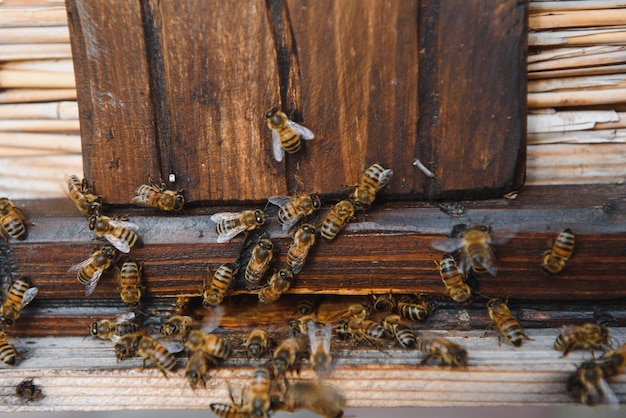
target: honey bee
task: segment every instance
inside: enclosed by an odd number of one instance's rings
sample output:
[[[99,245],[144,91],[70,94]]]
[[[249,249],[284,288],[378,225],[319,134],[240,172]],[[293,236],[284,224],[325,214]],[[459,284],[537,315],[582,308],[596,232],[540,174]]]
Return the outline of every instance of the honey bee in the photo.
[[[372,305],[375,311],[380,312],[388,312],[392,311],[396,308],[397,302],[390,291],[388,294],[377,295],[373,294],[371,295]]]
[[[289,412],[295,412],[302,409],[309,410],[324,418],[339,418],[343,417],[343,408],[346,402],[345,397],[339,392],[329,387],[322,386],[315,382],[309,381],[298,381],[288,387],[286,391],[284,399],[280,403],[280,409]]]
[[[183,336],[183,343],[186,348],[191,351],[195,351],[202,350],[217,360],[226,360],[230,355],[231,351],[230,346],[226,340],[215,334],[206,332],[202,330],[192,330]]]
[[[182,209],[185,201],[182,190],[177,191],[167,190],[164,182],[161,180],[160,185],[156,185],[150,178],[150,185],[143,184],[136,189],[136,196],[132,198],[131,202],[140,206],[147,207],[157,208],[163,211],[178,211]]]
[[[437,266],[446,290],[446,294],[454,301],[460,303],[464,303],[471,300],[472,296],[470,286],[465,282],[464,275],[458,267],[456,262],[453,256],[449,254],[444,254],[440,263],[435,260],[433,260]]]
[[[297,362],[302,354],[306,351],[306,346],[302,334],[292,334],[290,333],[274,350],[272,362],[274,368],[279,375],[284,375],[286,371],[293,368],[297,368]]]
[[[270,391],[271,387],[271,378],[269,370],[265,368],[257,368],[254,373],[250,387],[250,397],[249,399],[242,409],[249,412],[251,416],[257,416],[262,417],[269,416],[269,413],[271,405]]]
[[[211,412],[216,416],[220,418],[249,418],[250,414],[242,409],[241,406],[237,406],[232,404],[222,403],[211,403],[210,406]]]
[[[101,196],[98,196],[91,193],[91,188],[85,179],[79,180],[77,176],[73,175],[69,177],[68,182],[69,197],[75,204],[78,209],[83,213],[87,215],[98,215],[101,207]]]
[[[345,319],[339,322],[336,327],[337,336],[343,339],[351,339],[357,341],[365,341],[377,347],[383,342],[388,340],[389,336],[386,330],[378,323],[370,320],[357,318],[353,318],[351,319]]]
[[[119,339],[114,348],[118,360],[123,360],[138,355],[144,359],[144,368],[146,360],[152,361],[167,378],[167,371],[173,371],[176,365],[176,360],[172,352],[159,342],[139,330],[137,333],[126,334]]]
[[[260,239],[252,251],[250,260],[246,266],[245,275],[245,279],[247,286],[251,289],[256,287],[267,270],[269,266],[269,264],[273,257],[273,251],[274,245],[270,239]]]
[[[281,162],[284,158],[285,151],[291,154],[297,153],[301,147],[301,139],[306,140],[312,140],[315,136],[309,129],[289,119],[286,114],[280,111],[276,108],[272,108],[266,112],[265,116],[268,128],[272,131],[272,147],[274,156],[277,162]]]
[[[12,202],[7,198],[0,198],[0,224],[2,227],[1,233],[4,241],[8,243],[8,237],[18,240],[24,240],[27,234],[26,227],[26,218],[18,208],[14,206]]]
[[[163,323],[159,331],[161,335],[168,336],[173,336],[182,338],[193,326],[195,321],[191,316],[181,315],[174,315],[167,320],[167,321]]]
[[[94,337],[107,340],[111,340],[117,342],[123,335],[134,333],[138,331],[138,325],[132,321],[135,317],[135,312],[127,312],[127,313],[120,315],[113,321],[106,319],[92,320],[90,328],[90,334]]]
[[[569,228],[561,232],[552,246],[552,248],[545,251],[542,265],[541,266],[545,272],[554,274],[560,272],[564,267],[567,261],[570,257],[573,251],[575,242],[575,236]]]
[[[299,298],[296,304],[296,311],[301,315],[306,315],[311,314],[315,311],[317,304],[317,298],[311,294],[310,296]]]
[[[390,314],[383,318],[381,322],[382,327],[391,335],[392,335],[399,345],[405,348],[411,348],[415,347],[416,341],[415,335],[411,327],[405,323],[403,321],[399,314]]]
[[[362,175],[353,195],[354,205],[356,210],[366,210],[370,207],[374,200],[378,191],[388,184],[393,174],[393,170],[389,169],[385,169],[379,164],[372,164]]]
[[[78,271],[77,276],[78,281],[85,286],[85,294],[88,296],[92,294],[95,289],[98,282],[104,271],[108,270],[113,265],[113,261],[117,256],[116,249],[109,245],[104,245],[101,249],[93,252],[89,258],[77,264],[70,267],[67,271]]]
[[[609,345],[609,333],[608,328],[592,323],[586,323],[581,325],[571,325],[564,328],[556,339],[554,345],[555,350],[564,352],[562,357],[567,356],[571,350],[578,348],[589,350],[600,350]]]
[[[318,195],[312,194],[310,195],[305,195],[292,197],[288,196],[273,196],[269,198],[269,202],[279,207],[278,215],[278,219],[282,227],[283,231],[287,231],[294,227],[300,219],[310,215],[321,207],[321,201]]]
[[[218,305],[223,301],[230,291],[236,279],[236,275],[239,270],[239,264],[222,264],[215,272],[210,280],[208,275],[207,275],[204,282],[204,290],[202,295],[203,299],[202,303],[207,308]]]
[[[15,365],[16,358],[22,358],[13,345],[8,342],[8,338],[4,330],[0,330],[0,362],[5,364],[11,366]]]
[[[224,243],[229,241],[239,234],[245,231],[251,231],[264,224],[267,216],[260,210],[247,210],[242,212],[220,212],[212,215],[211,220],[216,223],[216,231],[218,234],[217,243]]]
[[[604,376],[609,377],[615,376],[623,372],[626,368],[626,344],[623,345],[613,350],[604,353],[600,359],[594,361],[602,369]]]
[[[330,324],[326,324],[322,328],[312,321],[307,323],[310,348],[310,362],[314,370],[320,375],[327,375],[331,370],[331,366],[332,358],[330,349],[332,333],[332,328]]]
[[[585,362],[578,366],[574,375],[570,376],[567,383],[567,390],[578,399],[581,404],[587,405],[608,404],[617,407],[619,404],[619,400],[605,379],[605,376],[601,367],[593,361]]]
[[[277,301],[283,293],[287,291],[289,288],[293,279],[293,274],[291,270],[286,268],[283,268],[273,274],[269,280],[267,285],[262,288],[259,292],[258,297],[260,303],[272,303]]]
[[[494,321],[492,326],[496,329],[499,335],[499,343],[501,344],[502,339],[516,347],[521,347],[522,345],[523,339],[532,340],[524,332],[521,325],[511,313],[506,303],[498,299],[492,298],[487,303],[487,308],[490,318]]]
[[[141,284],[141,279],[142,267],[135,261],[129,260],[124,262],[120,270],[119,278],[120,294],[122,300],[128,309],[135,309],[139,308],[142,294],[144,288]]]
[[[425,355],[423,362],[424,364],[430,360],[439,360],[442,366],[447,365],[455,367],[467,367],[468,356],[467,351],[461,346],[443,337],[437,336],[427,336],[422,334],[416,336],[416,349]]]
[[[115,220],[105,216],[92,215],[89,220],[88,228],[92,231],[99,237],[103,237],[116,248],[123,253],[128,253],[132,247],[136,244],[139,238],[135,231],[139,229],[136,224],[127,221],[119,220]]]
[[[204,387],[209,374],[208,375],[210,369],[217,366],[217,360],[212,356],[203,350],[196,350],[190,352],[187,362],[185,371],[185,375],[192,388],[195,389],[199,383]]]
[[[267,331],[263,329],[257,328],[252,331],[244,344],[246,348],[246,354],[248,358],[259,358],[269,351],[270,345],[270,340]]]
[[[22,310],[27,305],[34,299],[38,292],[38,288],[30,286],[29,280],[26,278],[22,278],[16,280],[4,289],[5,298],[4,302],[0,307],[0,324],[4,327],[12,325],[14,321],[18,319]]]
[[[45,397],[42,390],[39,386],[34,383],[33,379],[28,379],[20,382],[16,387],[16,395],[23,400],[27,402],[35,402],[40,400]]]
[[[336,314],[330,317],[331,320],[337,320],[352,319],[354,318],[359,319],[363,319],[367,318],[370,314],[370,309],[368,305],[359,303],[355,304],[351,304],[346,308],[340,311]]]
[[[431,245],[437,249],[449,253],[461,250],[461,258],[459,267],[464,274],[471,267],[476,273],[481,274],[488,272],[494,276],[498,273],[494,262],[495,258],[490,244],[498,244],[506,242],[514,235],[512,231],[503,230],[492,233],[489,226],[482,224],[477,224],[466,228],[461,237],[453,237],[434,240]]]
[[[421,322],[428,316],[429,310],[429,306],[427,302],[420,297],[415,299],[407,295],[398,296],[397,303],[397,312],[401,317],[402,319],[415,322]]]
[[[288,249],[287,260],[288,263],[291,267],[293,274],[299,274],[302,270],[307,256],[315,241],[317,230],[312,224],[302,224],[294,235],[294,240]]]
[[[355,207],[349,200],[342,200],[335,205],[326,215],[322,223],[321,230],[321,236],[328,240],[333,240],[341,230],[343,230],[350,220],[354,219]]]

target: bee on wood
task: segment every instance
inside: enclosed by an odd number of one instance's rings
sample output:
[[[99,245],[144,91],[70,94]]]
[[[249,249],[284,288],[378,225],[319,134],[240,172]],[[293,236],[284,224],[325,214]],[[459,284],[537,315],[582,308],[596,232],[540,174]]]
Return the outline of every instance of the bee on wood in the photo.
[[[371,311],[369,306],[361,303],[355,303],[357,304],[352,304],[336,313],[336,314],[330,316],[331,321],[332,320],[357,319],[364,319],[369,317]]]
[[[413,348],[416,344],[416,338],[412,328],[403,321],[399,314],[390,314],[383,318],[381,322],[382,327],[387,331],[389,335],[393,336],[397,343],[404,348]]]
[[[310,215],[321,207],[321,201],[318,195],[312,194],[292,197],[290,196],[273,196],[268,198],[269,202],[279,207],[278,215],[278,219],[283,231],[288,231],[295,226],[300,219]]]
[[[387,185],[393,175],[393,170],[389,169],[386,169],[379,164],[372,164],[362,175],[353,195],[354,204],[355,210],[368,210],[380,189]]]
[[[453,256],[449,254],[444,254],[439,264],[436,260],[433,260],[437,266],[446,290],[446,294],[454,301],[460,303],[464,303],[470,301],[472,297],[470,286],[465,282],[465,278],[458,266]]]
[[[623,345],[613,350],[606,352],[598,359],[594,362],[601,368],[603,373],[605,377],[612,377],[621,374],[626,368],[626,344]]]
[[[215,272],[213,276],[209,280],[209,275],[205,276],[203,295],[202,293],[203,301],[202,300],[203,306],[209,308],[221,304],[230,291],[236,280],[236,275],[239,270],[239,264],[222,264]],[[208,273],[210,274],[210,269]]]
[[[266,285],[259,291],[258,298],[260,303],[273,303],[277,301],[283,293],[287,291],[289,288],[293,279],[293,274],[291,270],[286,268],[283,268],[273,274]]]
[[[94,337],[107,340],[111,340],[117,342],[123,335],[134,333],[138,331],[138,323],[132,322],[135,317],[135,312],[128,312],[118,316],[115,320],[101,319],[99,320],[93,319],[90,328],[90,334]]]
[[[166,189],[165,183],[161,180],[160,185],[156,185],[150,178],[150,185],[143,184],[136,189],[136,196],[132,198],[131,203],[145,207],[157,208],[163,211],[178,211],[182,209],[185,201],[183,194],[183,190],[174,191]]]
[[[294,239],[288,250],[287,261],[292,270],[293,274],[299,274],[302,270],[307,256],[315,241],[317,230],[312,224],[302,224],[294,235]]]
[[[580,325],[572,325],[564,327],[560,334],[556,339],[554,345],[555,350],[563,352],[563,357],[567,356],[573,349],[580,348],[591,351],[596,350],[601,350],[605,347],[608,347],[610,338],[608,328],[592,323],[587,323]]]
[[[103,237],[116,248],[123,253],[128,253],[133,246],[138,242],[139,238],[135,231],[139,230],[137,224],[122,220],[117,220],[104,216],[92,215],[89,220],[88,228],[92,231],[99,237]]]
[[[264,224],[267,216],[260,210],[247,210],[242,212],[220,212],[212,215],[211,220],[216,223],[216,231],[218,234],[217,243],[223,243],[228,242],[236,236],[245,231],[251,231]]]
[[[408,295],[402,295],[397,298],[397,312],[402,319],[414,322],[421,322],[427,318],[429,311],[429,306],[427,302],[420,297],[416,299]]]
[[[510,231],[496,231],[493,234],[489,226],[482,224],[477,224],[465,229],[461,237],[453,237],[434,240],[431,245],[436,249],[449,253],[461,250],[460,265],[461,270],[464,274],[471,267],[476,273],[481,274],[488,272],[494,276],[498,273],[495,264],[495,258],[491,246],[493,244],[499,244],[508,241],[514,234]]]
[[[114,247],[105,244],[101,249],[93,252],[89,258],[77,264],[70,267],[67,271],[77,271],[77,278],[79,282],[85,286],[85,292],[86,296],[91,295],[95,289],[98,282],[104,271],[108,270],[113,265],[114,261],[117,257],[117,253]]]
[[[303,335],[298,333],[299,334],[288,334],[286,338],[281,341],[274,351],[272,361],[273,367],[279,375],[284,375],[287,370],[297,368],[297,363],[299,359],[306,351],[307,347]]]
[[[193,351],[203,350],[208,354],[218,360],[225,360],[230,356],[231,350],[230,346],[226,340],[215,334],[206,332],[202,330],[190,330],[183,338],[183,344],[188,350]]]
[[[568,379],[567,386],[568,392],[578,399],[581,404],[593,406],[593,405],[606,404],[616,407],[619,405],[619,400],[605,379],[606,378],[601,367],[593,361],[585,362],[578,366],[576,372]]]
[[[315,311],[318,301],[316,296],[312,295],[307,295],[309,296],[298,298],[296,305],[296,311],[301,315],[307,315],[311,314]]]
[[[312,140],[315,136],[309,129],[289,119],[286,114],[280,111],[276,108],[272,108],[266,112],[265,117],[268,127],[271,131],[272,139],[272,147],[274,156],[277,162],[281,162],[284,158],[285,151],[291,154],[297,153],[301,147],[301,140]]]
[[[27,379],[20,382],[16,387],[16,395],[21,399],[27,402],[37,402],[45,397],[41,387],[35,384],[33,379]]]
[[[294,413],[299,410],[309,410],[318,415],[324,418],[340,418],[344,416],[343,408],[346,402],[345,397],[339,392],[332,388],[320,385],[316,382],[310,381],[298,381],[288,386],[279,408],[281,410]]]
[[[260,358],[265,354],[269,352],[270,346],[270,339],[268,334],[266,330],[259,328],[252,330],[244,344],[246,348],[246,354],[248,358]]]
[[[167,377],[167,372],[173,371],[176,365],[176,360],[172,352],[165,346],[156,340],[142,332],[140,331],[130,334],[126,334],[119,339],[114,348],[118,360],[123,360],[137,355],[143,358],[145,368],[145,362],[149,360],[154,363],[161,372]],[[183,348],[177,348],[178,352]]]
[[[144,288],[141,283],[142,266],[141,266],[135,261],[129,260],[124,262],[120,270],[119,277],[120,295],[122,300],[128,309],[139,309],[141,298]]]
[[[91,188],[84,177],[81,181],[77,176],[73,175],[68,178],[68,186],[69,196],[76,206],[83,214],[91,216],[92,215],[98,215],[101,208],[101,196],[98,196],[91,193]]]
[[[209,376],[209,371],[213,368],[217,366],[217,359],[205,351],[203,350],[194,350],[189,353],[185,371],[185,375],[192,389],[195,389],[199,383],[204,387]]]
[[[546,250],[543,255],[544,255],[543,262],[541,266],[543,270],[548,273],[555,274],[561,271],[571,256],[574,248],[575,240],[575,236],[569,228],[561,232],[558,236],[551,249]]]
[[[251,384],[249,390],[249,400],[243,406],[243,410],[249,412],[251,416],[255,416],[264,417],[269,415],[271,404],[270,391],[272,385],[270,371],[266,368],[257,368],[254,372]]]
[[[245,274],[245,279],[247,287],[251,289],[255,288],[258,284],[267,270],[273,257],[273,253],[274,245],[270,239],[259,239],[257,245],[253,248],[250,259],[246,267]]]
[[[355,207],[349,200],[342,200],[335,205],[326,215],[322,223],[320,232],[322,237],[328,240],[333,240],[339,232],[343,230],[350,220],[354,219]]]
[[[160,334],[164,336],[171,336],[181,338],[186,335],[188,331],[192,329],[195,321],[191,316],[181,315],[173,315],[161,325]]]
[[[425,355],[423,363],[425,363],[431,360],[436,360],[440,361],[442,366],[447,365],[455,367],[467,367],[468,356],[467,351],[459,345],[443,337],[437,336],[429,336],[421,334],[416,336],[416,349]]]
[[[388,341],[389,336],[386,330],[379,324],[371,320],[356,318],[346,319],[339,322],[336,327],[337,336],[343,339],[350,339],[356,341],[365,341],[377,347],[382,343]]]
[[[515,317],[513,316],[505,302],[494,298],[487,301],[487,308],[489,315],[493,322],[492,328],[493,326],[499,334],[499,343],[501,344],[502,339],[516,347],[521,347],[524,339],[531,340],[524,332],[522,327]]]
[[[211,403],[210,406],[211,412],[216,416],[220,418],[249,418],[250,414],[239,406],[233,404],[221,403]]]
[[[27,222],[25,217],[19,209],[7,198],[0,198],[0,224],[2,228],[1,231],[4,242],[8,242],[8,238],[10,237],[17,240],[24,240],[27,234],[26,225]]]
[[[0,362],[10,366],[14,366],[15,364],[16,358],[23,358],[17,351],[13,345],[9,343],[8,338],[4,330],[0,330]]]
[[[392,311],[396,308],[397,304],[396,300],[393,296],[391,290],[388,294],[376,295],[374,294],[370,295],[373,307],[376,312],[388,312]]]
[[[320,375],[327,375],[331,370],[332,357],[330,348],[332,335],[332,328],[330,324],[327,324],[321,327],[311,321],[307,323],[310,351],[310,362],[314,370]]]
[[[30,286],[30,281],[26,278],[21,278],[9,283],[7,280],[6,286],[3,290],[5,297],[3,304],[0,307],[0,324],[3,327],[11,326],[19,317],[22,310],[34,299],[38,292],[38,288]]]

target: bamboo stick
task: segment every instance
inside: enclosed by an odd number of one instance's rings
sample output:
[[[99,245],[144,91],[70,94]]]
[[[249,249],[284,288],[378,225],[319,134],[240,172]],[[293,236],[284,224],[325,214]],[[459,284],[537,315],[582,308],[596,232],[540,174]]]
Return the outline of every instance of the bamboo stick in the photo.
[[[573,77],[561,78],[545,79],[534,81],[529,81],[527,84],[527,92],[532,93],[561,90],[562,89],[575,89],[597,87],[601,87],[605,88],[609,86],[616,87],[622,83],[626,82],[626,74],[615,74],[611,75],[592,76],[582,77]]]
[[[80,128],[78,120],[51,120],[29,119],[27,120],[0,120],[0,132],[8,131],[13,132],[79,132]]]
[[[620,120],[616,111],[603,111],[564,111],[547,114],[529,114],[527,117],[527,129],[528,133],[548,132],[579,131],[593,128],[597,122],[612,122]]]
[[[614,122],[605,122],[597,123],[595,127],[595,129],[603,130],[604,129],[615,129],[626,128],[626,112],[616,112],[619,118],[619,120]]]
[[[0,27],[32,27],[55,26],[60,26],[67,25],[67,15],[65,5],[61,6],[35,7],[6,7],[0,8]]]
[[[576,57],[564,58],[538,62],[529,63],[527,66],[527,72],[536,71],[540,71],[570,68],[598,66],[613,64],[626,62],[626,50],[620,50],[620,51]]]
[[[540,53],[529,55],[527,62],[530,63],[534,63],[542,61],[551,61],[558,58],[570,58],[595,55],[606,53],[621,51],[626,49],[624,46],[615,46],[593,45],[594,46],[582,47],[571,47],[567,48],[561,47],[546,49],[542,49]]]
[[[79,134],[63,134],[41,133],[9,132],[3,132],[0,136],[0,147],[23,148],[45,150],[53,150],[65,153],[74,153],[79,154],[81,151],[81,139]]]
[[[596,67],[589,67],[565,69],[558,70],[538,71],[528,72],[528,80],[564,77],[587,76],[591,75],[612,74],[616,74],[626,72],[626,64],[620,65],[611,65]]]
[[[67,26],[53,26],[49,27],[0,28],[0,44],[13,44],[36,43],[69,43],[69,31]]]
[[[6,90],[0,90],[0,103],[15,103],[34,102],[51,101],[76,100],[77,96],[76,89],[8,89]]]
[[[30,157],[37,156],[60,155],[66,155],[68,152],[52,149],[23,148],[15,147],[8,147],[0,146],[0,154],[4,157]]]
[[[608,26],[622,25],[626,20],[626,9],[593,9],[591,10],[583,10],[567,11],[549,12],[529,15],[528,22],[530,30],[551,29],[573,27]]]
[[[620,103],[626,103],[626,88],[620,88],[616,89],[594,90],[569,91],[561,92],[533,93],[527,94],[527,103],[529,107],[558,107],[579,106],[600,105]]]
[[[576,45],[595,45],[599,44],[606,45],[616,45],[626,43],[626,30],[620,29],[615,30],[599,31],[587,31],[588,33],[582,34],[577,31],[561,32],[533,32],[529,33],[528,42],[529,46],[550,46],[567,45],[571,46]]]
[[[78,106],[76,101],[65,101],[63,102],[49,102],[39,103],[17,104],[6,104],[0,105],[0,120],[5,119],[53,119],[78,120]]]
[[[0,63],[0,70],[6,69],[9,70],[18,70],[22,71],[35,70],[40,71],[59,72],[74,73],[74,67],[72,59],[69,58],[65,59],[47,59],[29,60],[11,61]]]
[[[531,1],[529,4],[529,13],[534,14],[534,13],[549,12],[569,10],[591,10],[617,8],[626,8],[626,1],[620,0],[587,0],[585,1]]]
[[[48,59],[59,58],[71,58],[71,48],[69,43],[50,43],[48,44],[13,44],[3,45],[0,51],[0,61],[17,60]]]
[[[64,73],[45,71],[29,71],[7,70],[0,70],[0,88],[50,88],[54,89],[65,88],[75,88],[75,77],[73,73]]]
[[[557,144],[561,143],[574,144],[616,143],[626,143],[626,129],[594,129],[586,131],[547,132],[541,132],[529,133],[527,137],[527,144],[532,145]]]

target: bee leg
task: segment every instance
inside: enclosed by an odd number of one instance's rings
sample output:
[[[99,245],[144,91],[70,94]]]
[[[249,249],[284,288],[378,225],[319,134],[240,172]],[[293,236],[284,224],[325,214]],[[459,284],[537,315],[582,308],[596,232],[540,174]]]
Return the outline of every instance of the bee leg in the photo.
[[[568,345],[564,351],[563,356],[562,354],[561,358],[565,357],[571,352],[574,347],[574,345],[572,344],[568,344]]]

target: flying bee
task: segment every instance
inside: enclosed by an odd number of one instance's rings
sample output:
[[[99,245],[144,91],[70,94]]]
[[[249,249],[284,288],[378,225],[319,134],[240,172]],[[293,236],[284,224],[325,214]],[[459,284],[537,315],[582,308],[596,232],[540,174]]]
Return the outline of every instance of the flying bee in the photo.
[[[439,264],[435,259],[434,261],[440,274],[446,290],[446,294],[454,301],[460,303],[464,303],[471,300],[472,296],[470,286],[465,281],[464,275],[458,267],[456,262],[453,256],[449,254],[444,254]]]
[[[283,268],[273,274],[266,285],[259,291],[258,298],[260,303],[273,303],[277,301],[283,293],[287,291],[289,288],[293,279],[293,274],[291,270],[287,268]]]
[[[4,302],[0,307],[0,324],[4,327],[12,325],[15,320],[17,320],[25,306],[29,304],[34,299],[38,292],[38,288],[30,286],[29,280],[26,278],[16,279],[12,284],[7,283],[8,286],[4,289],[5,298]]]
[[[331,366],[332,358],[330,349],[332,333],[332,328],[330,324],[321,327],[312,322],[308,322],[308,333],[310,348],[310,362],[314,370],[320,375],[327,375],[331,370]]]
[[[307,255],[314,244],[317,231],[316,227],[310,224],[306,223],[301,225],[294,235],[294,239],[288,250],[287,261],[291,267],[293,274],[298,274],[302,271]]]
[[[328,240],[333,240],[341,230],[343,230],[350,220],[354,219],[355,207],[349,200],[342,200],[335,205],[326,215],[322,223],[321,230],[321,236]]]
[[[127,313],[120,315],[113,321],[106,319],[101,319],[99,320],[93,319],[90,326],[90,334],[94,337],[107,340],[111,340],[117,342],[123,335],[134,333],[138,330],[138,326],[135,322],[131,322],[135,317],[135,312],[127,312]]]
[[[494,276],[498,273],[494,262],[495,258],[491,246],[493,244],[500,244],[509,240],[514,234],[512,231],[502,230],[492,233],[491,228],[483,224],[477,224],[465,229],[461,237],[453,237],[434,240],[431,245],[437,249],[448,253],[452,253],[461,249],[460,266],[462,273],[468,272],[470,266],[476,273],[481,274],[488,272]]]
[[[156,185],[150,178],[150,185],[143,184],[136,189],[136,196],[132,198],[131,202],[140,206],[147,207],[157,208],[163,211],[178,211],[182,209],[185,201],[183,194],[183,190],[174,191],[166,189],[165,183],[161,180],[160,185]]]
[[[396,308],[397,302],[393,296],[391,290],[388,294],[376,295],[374,294],[370,295],[373,307],[375,311],[380,312],[388,312],[392,311]]]
[[[172,315],[167,321],[163,323],[159,331],[161,335],[168,336],[172,336],[182,338],[193,326],[195,321],[191,316],[181,315]]]
[[[88,227],[92,231],[99,237],[103,237],[116,248],[123,253],[128,253],[132,247],[136,244],[139,238],[135,232],[138,228],[137,224],[122,220],[117,220],[104,216],[92,215],[89,220]]]
[[[321,201],[318,195],[312,194],[292,197],[290,196],[273,196],[268,198],[269,202],[279,207],[278,215],[278,219],[281,225],[283,231],[288,231],[295,226],[300,219],[310,215],[321,207]]]
[[[337,336],[343,339],[351,339],[357,341],[366,341],[378,348],[380,343],[387,341],[389,336],[386,330],[379,324],[371,320],[356,318],[346,319],[339,322],[336,327]]]
[[[8,237],[18,240],[24,240],[27,234],[26,227],[27,222],[25,217],[19,209],[13,205],[13,203],[8,198],[0,198],[0,224],[2,228],[0,231],[5,242],[8,242]]]
[[[429,310],[428,302],[420,297],[414,298],[408,295],[402,295],[397,298],[397,312],[401,317],[403,319],[414,322],[421,322],[428,316]]]
[[[551,249],[546,250],[543,255],[544,255],[543,262],[541,266],[545,272],[554,274],[560,272],[564,267],[567,261],[570,257],[573,251],[575,242],[575,236],[569,228],[561,232],[558,236]]]
[[[405,348],[414,348],[416,343],[416,338],[412,328],[403,321],[399,314],[390,314],[382,319],[381,324],[384,329],[391,335],[392,335],[399,345]]]
[[[98,196],[91,193],[91,188],[88,184],[86,179],[79,180],[77,176],[73,175],[68,178],[68,184],[69,196],[79,210],[86,215],[98,215],[101,207],[101,196]]]
[[[393,170],[389,169],[385,169],[379,164],[372,164],[362,175],[353,195],[354,205],[356,210],[367,210],[371,205],[380,189],[387,185],[393,175]]]
[[[117,256],[117,253],[114,247],[109,245],[104,245],[101,249],[93,252],[89,258],[77,264],[70,267],[67,271],[78,271],[77,276],[78,281],[85,286],[85,294],[88,296],[93,293],[100,278],[104,271],[108,270],[112,265]]]
[[[493,326],[499,334],[499,344],[501,344],[502,339],[516,347],[521,347],[522,345],[523,339],[532,340],[524,332],[522,327],[515,317],[513,316],[505,302],[504,302],[499,299],[494,298],[487,301],[487,309],[490,317],[493,321]]]
[[[306,345],[304,341],[304,336],[301,334],[293,334],[289,333],[280,343],[276,348],[273,353],[272,363],[274,368],[279,375],[284,375],[287,370],[297,368],[297,362],[306,350]]]
[[[8,338],[4,330],[0,330],[0,362],[5,364],[11,366],[15,365],[16,358],[22,358],[13,345],[9,343]]]
[[[44,398],[45,396],[40,386],[36,385],[32,379],[28,379],[20,382],[16,387],[16,395],[23,400],[27,402],[35,402],[40,400]]]
[[[585,362],[578,366],[576,372],[568,379],[567,386],[567,390],[578,399],[581,404],[587,405],[608,404],[617,407],[619,404],[619,400],[605,379],[606,377],[603,372],[602,368],[593,361]]]
[[[264,224],[266,219],[266,216],[262,210],[246,210],[242,212],[220,212],[212,215],[211,220],[216,223],[216,231],[218,234],[217,243],[224,243],[229,241],[239,234],[245,231],[251,231]]]
[[[209,370],[212,368],[217,366],[217,360],[212,356],[203,350],[196,350],[190,352],[187,362],[185,371],[185,375],[192,388],[195,389],[199,383],[204,387],[209,376]]]
[[[301,147],[301,139],[306,140],[312,140],[315,136],[309,129],[289,119],[286,114],[280,111],[276,108],[272,108],[266,112],[265,117],[268,128],[271,130],[272,138],[272,147],[274,156],[277,162],[281,162],[284,158],[285,151],[291,154],[297,153]]]
[[[245,279],[247,287],[251,289],[256,287],[267,270],[269,266],[269,264],[273,257],[273,253],[274,245],[270,239],[259,239],[257,245],[253,248],[250,259],[246,267],[245,274]]]
[[[270,347],[270,340],[267,331],[261,328],[257,328],[252,331],[249,335],[244,345],[246,348],[246,354],[248,358],[259,358],[269,351]]]
[[[120,297],[128,309],[139,309],[141,297],[144,288],[141,283],[141,279],[142,267],[135,261],[129,260],[124,262],[120,270],[119,275]]]
[[[556,339],[554,345],[554,349],[563,352],[563,357],[567,356],[571,350],[578,348],[589,350],[600,350],[609,345],[610,338],[608,328],[592,323],[586,323],[581,325],[571,325],[564,328]]]
[[[202,302],[204,306],[208,308],[214,306],[219,305],[229,293],[236,279],[236,275],[239,270],[239,264],[222,264],[215,272],[211,279],[209,279],[209,275],[205,276],[204,284],[204,288],[202,296],[203,298]],[[210,269],[208,273],[210,274]]]
[[[416,335],[416,349],[426,356],[423,361],[424,364],[430,360],[439,360],[442,366],[447,365],[455,367],[467,367],[468,356],[467,351],[461,346],[443,337],[437,336],[429,336],[421,334]]]

